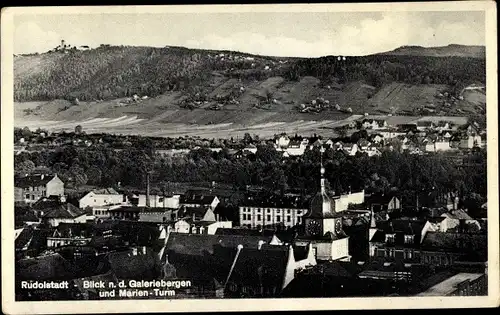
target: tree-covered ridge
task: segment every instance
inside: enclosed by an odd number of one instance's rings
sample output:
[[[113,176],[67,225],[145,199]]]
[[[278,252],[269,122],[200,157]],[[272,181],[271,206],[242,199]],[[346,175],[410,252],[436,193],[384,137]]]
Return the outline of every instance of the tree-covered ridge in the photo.
[[[264,80],[273,76],[281,76],[288,80],[294,81],[306,76],[316,77],[324,83],[335,81],[342,83],[362,80],[376,87],[392,82],[449,84],[458,91],[468,84],[478,82],[485,83],[485,59],[478,58],[381,55],[358,57],[348,57],[344,60],[331,56],[319,58],[279,58],[260,56],[231,52],[219,52],[172,47],[159,48],[145,47],[105,47],[84,51],[73,50],[63,54],[55,52],[40,55],[15,57],[14,66],[14,88],[16,101],[27,101],[77,98],[81,100],[110,99],[136,94],[154,96],[173,90],[190,90],[194,88],[215,89],[209,83],[214,77],[237,78],[245,82]]]

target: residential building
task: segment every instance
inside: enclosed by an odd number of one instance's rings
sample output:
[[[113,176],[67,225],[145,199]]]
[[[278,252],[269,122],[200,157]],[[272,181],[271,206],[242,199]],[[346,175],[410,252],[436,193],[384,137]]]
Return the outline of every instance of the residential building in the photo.
[[[249,196],[244,202],[242,206],[239,207],[239,212],[240,226],[244,226],[250,228],[260,228],[280,226],[291,227],[301,223],[301,218],[308,210],[305,201],[297,196],[272,196],[265,198]]]
[[[83,209],[87,207],[101,207],[113,205],[117,205],[126,204],[127,200],[126,196],[119,193],[113,188],[106,188],[104,189],[98,189],[90,191],[79,200],[79,207]]]
[[[162,252],[161,260],[169,270],[174,270],[177,277],[189,277],[197,286],[197,292],[204,292],[209,297],[278,297],[294,278],[296,271],[313,265],[317,263],[311,255],[308,244],[284,244],[274,235],[267,236],[187,234],[172,232],[169,237]]]
[[[477,264],[482,265],[482,270],[485,270],[487,259],[487,236],[485,232],[475,232],[460,230],[441,232],[437,231],[435,232],[427,231],[420,246],[420,263],[425,264],[429,264],[437,267],[452,266],[460,262],[470,264]]]
[[[431,121],[422,120],[418,120],[416,123],[416,127],[418,131],[422,131],[433,130],[435,127],[434,123]]]
[[[342,212],[347,210],[350,204],[351,205],[359,205],[364,203],[365,201],[365,195],[364,190],[360,190],[362,191],[352,193],[352,192],[347,193],[349,194],[343,194],[339,196],[335,196],[332,198],[333,202],[333,206],[336,212]]]
[[[57,227],[61,223],[82,223],[86,222],[87,218],[85,211],[76,207],[69,203],[64,203],[51,208],[47,209],[45,213],[42,217],[42,222],[48,224],[53,227]]]
[[[475,147],[481,147],[482,143],[482,140],[480,135],[475,135],[467,134],[469,135],[464,135],[460,137],[459,148],[462,149],[471,149]]]
[[[141,208],[141,209],[138,215],[138,220],[141,222],[149,222],[162,223],[174,221],[177,219],[177,215],[178,209],[157,208],[151,207],[149,208]]]
[[[220,201],[218,197],[217,196],[209,195],[186,194],[181,196],[180,197],[179,204],[180,206],[189,207],[208,207],[212,209],[213,210],[216,208]]]
[[[28,176],[15,178],[14,184],[15,202],[23,202],[31,204],[43,197],[56,196],[64,196],[64,182],[56,175],[50,175],[40,174],[38,175],[30,175]]]
[[[286,134],[280,136],[275,139],[275,143],[277,148],[284,148],[288,147],[289,144],[291,140],[290,139]]]
[[[420,260],[420,240],[425,221],[404,218],[378,222],[375,221],[372,210],[372,219],[369,231],[369,255],[372,259],[377,258],[388,262],[401,261],[407,263],[418,263]]]
[[[387,194],[381,193],[383,194],[374,194],[366,197],[366,203],[372,211],[376,212],[385,211],[391,212],[395,210],[401,209],[401,203],[400,199],[396,196],[391,194]]]
[[[181,195],[165,195],[149,194],[149,207],[154,208],[165,208],[174,209],[179,207],[180,203]],[[144,207],[148,206],[147,201],[148,198],[146,194],[140,194],[136,195],[134,194],[128,199],[130,199],[129,203],[135,206],[140,207]]]

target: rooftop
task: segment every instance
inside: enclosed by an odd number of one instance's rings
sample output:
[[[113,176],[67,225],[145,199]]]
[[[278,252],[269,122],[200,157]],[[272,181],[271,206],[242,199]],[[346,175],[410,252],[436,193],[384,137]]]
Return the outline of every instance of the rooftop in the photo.
[[[45,186],[49,181],[53,179],[56,175],[52,175],[36,174],[37,175],[32,175],[23,177],[19,177],[15,178],[15,187],[23,188],[36,187]]]
[[[47,219],[57,218],[58,219],[68,218],[71,219],[79,217],[83,215],[85,215],[85,211],[69,203],[65,203],[67,204],[62,204],[53,208],[48,210],[48,211],[43,217]]]
[[[418,296],[446,296],[456,290],[458,285],[466,280],[473,281],[484,275],[480,273],[460,273],[439,283],[430,288],[422,293],[418,294]]]

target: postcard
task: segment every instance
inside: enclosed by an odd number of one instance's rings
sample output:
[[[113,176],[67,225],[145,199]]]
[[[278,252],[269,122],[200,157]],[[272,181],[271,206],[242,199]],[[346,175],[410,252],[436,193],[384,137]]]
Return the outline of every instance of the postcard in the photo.
[[[249,311],[487,307],[499,306],[497,82],[496,3],[492,1],[458,2],[240,5],[11,7],[2,9],[2,304],[7,314]]]

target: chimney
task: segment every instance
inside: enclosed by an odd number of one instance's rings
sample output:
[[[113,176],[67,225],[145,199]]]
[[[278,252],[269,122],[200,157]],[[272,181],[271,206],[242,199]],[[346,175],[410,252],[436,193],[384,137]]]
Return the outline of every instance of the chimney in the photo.
[[[266,241],[261,240],[259,240],[258,245],[258,249],[260,250],[263,244],[264,246],[265,242]]]
[[[147,182],[146,195],[146,207],[150,207],[150,187],[149,176],[149,172],[147,172],[146,178]]]

